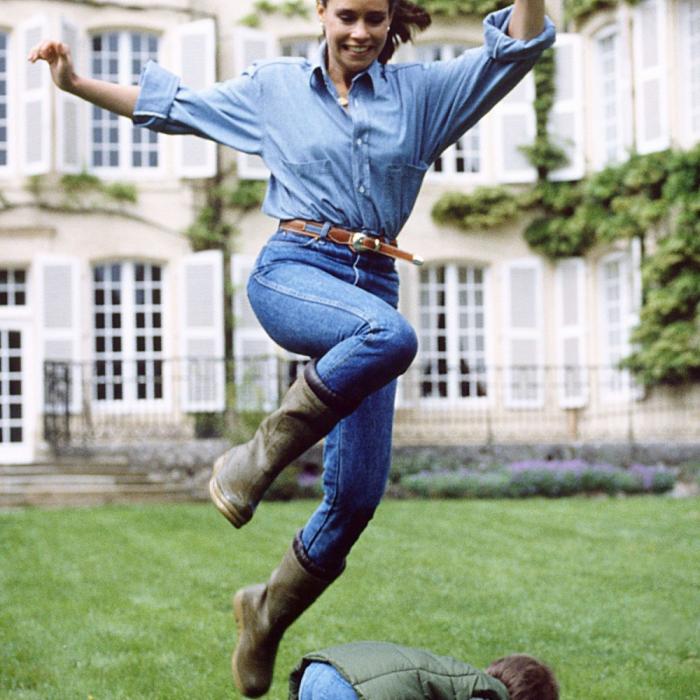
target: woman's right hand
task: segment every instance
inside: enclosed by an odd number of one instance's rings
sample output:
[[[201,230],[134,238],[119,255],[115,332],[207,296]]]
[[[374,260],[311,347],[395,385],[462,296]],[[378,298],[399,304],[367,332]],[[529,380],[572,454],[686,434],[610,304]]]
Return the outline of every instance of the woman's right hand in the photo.
[[[39,60],[45,60],[49,65],[53,82],[61,89],[68,92],[73,92],[77,81],[78,77],[75,73],[70,51],[70,49],[67,44],[58,41],[50,40],[46,40],[36,45],[28,54],[28,61],[34,63]]]
[[[75,74],[69,46],[59,41],[47,40],[36,45],[28,54],[28,62],[35,63],[39,60],[45,60],[49,65],[53,81],[60,89],[69,92],[102,108],[131,119],[140,91],[139,86],[122,85],[105,81],[82,77]]]

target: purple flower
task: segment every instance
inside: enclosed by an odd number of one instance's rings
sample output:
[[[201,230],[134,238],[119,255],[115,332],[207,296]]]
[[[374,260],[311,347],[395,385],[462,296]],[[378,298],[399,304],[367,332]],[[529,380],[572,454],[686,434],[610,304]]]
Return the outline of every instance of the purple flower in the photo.
[[[667,476],[670,474],[669,470],[662,466],[648,466],[640,464],[634,464],[629,468],[629,472],[639,480],[645,490],[650,490],[653,488],[658,477],[663,476]]]

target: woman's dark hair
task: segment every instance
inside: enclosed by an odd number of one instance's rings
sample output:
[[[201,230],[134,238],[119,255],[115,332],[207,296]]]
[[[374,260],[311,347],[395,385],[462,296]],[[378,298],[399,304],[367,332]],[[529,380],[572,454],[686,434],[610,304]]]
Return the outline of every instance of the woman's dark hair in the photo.
[[[411,41],[415,33],[426,29],[432,22],[430,14],[423,8],[408,0],[389,0],[389,9],[393,14],[392,21],[386,43],[378,58],[381,63],[387,63],[391,58],[400,44]],[[329,0],[318,0],[325,7]]]
[[[408,0],[389,0],[390,11],[393,11],[392,23],[389,31],[387,41],[378,59],[382,63],[387,63],[391,58],[401,43],[406,43],[412,40],[414,34],[429,27],[432,21],[430,14],[423,8]]]

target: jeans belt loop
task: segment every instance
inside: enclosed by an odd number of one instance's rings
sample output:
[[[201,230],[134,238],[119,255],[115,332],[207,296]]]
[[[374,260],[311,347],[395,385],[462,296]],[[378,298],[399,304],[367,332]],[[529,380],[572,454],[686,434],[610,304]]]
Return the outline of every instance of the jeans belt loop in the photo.
[[[327,238],[331,228],[332,228],[332,224],[328,222],[324,222],[322,229],[319,235],[321,239],[325,239]]]

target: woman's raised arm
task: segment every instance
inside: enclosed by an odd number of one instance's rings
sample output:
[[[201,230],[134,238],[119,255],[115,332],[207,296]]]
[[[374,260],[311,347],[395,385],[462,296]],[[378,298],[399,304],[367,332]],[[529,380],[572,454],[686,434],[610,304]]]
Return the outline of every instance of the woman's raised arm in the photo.
[[[533,38],[541,33],[544,27],[544,19],[545,13],[544,0],[515,0],[514,7],[510,20],[507,32],[510,37],[521,40],[528,40]]]
[[[28,60],[33,63],[39,60],[45,60],[49,65],[53,81],[60,89],[73,94],[100,107],[120,115],[131,118],[140,90],[139,86],[127,86],[104,81],[80,77],[75,73],[69,47],[65,44],[57,41],[49,40],[40,43],[29,52]]]

